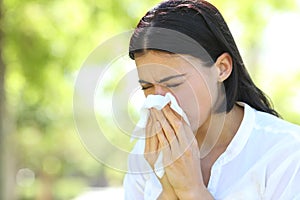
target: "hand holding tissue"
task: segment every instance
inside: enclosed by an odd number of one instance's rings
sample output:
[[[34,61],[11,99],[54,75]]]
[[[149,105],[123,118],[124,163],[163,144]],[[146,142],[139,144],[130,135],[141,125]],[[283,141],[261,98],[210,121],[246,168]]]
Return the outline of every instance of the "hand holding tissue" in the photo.
[[[183,120],[188,124],[186,125],[190,125],[189,121],[186,115],[182,109],[180,107],[177,102],[175,98],[171,93],[167,93],[165,96],[157,95],[148,95],[141,109],[141,114],[140,119],[133,133],[134,137],[135,136],[146,138],[146,132],[145,128],[147,124],[150,114],[150,110],[148,109],[154,108],[158,110],[162,110],[167,104],[170,104],[170,108],[183,118]],[[159,151],[159,154],[155,163],[154,164],[154,171],[159,178],[162,178],[165,172],[164,170],[163,159],[163,153]]]

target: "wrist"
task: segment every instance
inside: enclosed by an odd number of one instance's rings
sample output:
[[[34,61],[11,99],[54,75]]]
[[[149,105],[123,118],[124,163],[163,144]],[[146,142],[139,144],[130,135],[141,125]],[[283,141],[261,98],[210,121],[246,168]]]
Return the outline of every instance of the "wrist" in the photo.
[[[169,194],[163,191],[162,192],[157,199],[158,200],[178,200],[178,198],[172,194]]]
[[[183,192],[178,192],[177,194],[179,198],[179,199],[190,200],[214,200],[213,196],[212,195],[207,189],[204,185],[203,187],[199,187],[196,189]]]

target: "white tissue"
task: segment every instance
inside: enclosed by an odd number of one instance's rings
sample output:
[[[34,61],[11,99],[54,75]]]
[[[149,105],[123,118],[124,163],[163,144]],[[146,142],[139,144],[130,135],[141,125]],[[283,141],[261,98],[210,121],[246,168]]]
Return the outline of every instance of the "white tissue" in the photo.
[[[163,108],[169,103],[170,103],[170,108],[172,109],[181,116],[182,116],[185,121],[188,125],[190,125],[189,121],[186,115],[183,111],[179,106],[175,98],[171,93],[167,93],[165,96],[159,95],[148,95],[141,109],[141,113],[140,118],[133,133],[132,139],[137,137],[141,137],[145,139],[145,129],[148,119],[150,113],[149,109],[152,108],[157,108],[155,109],[160,110]],[[154,167],[154,171],[159,178],[160,178],[164,175],[163,156],[162,152],[160,152],[156,162],[155,161]]]

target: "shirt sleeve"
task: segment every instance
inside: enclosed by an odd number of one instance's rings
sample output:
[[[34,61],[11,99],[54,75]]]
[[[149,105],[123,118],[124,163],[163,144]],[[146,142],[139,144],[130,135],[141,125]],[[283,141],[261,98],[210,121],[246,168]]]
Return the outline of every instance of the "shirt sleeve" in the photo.
[[[123,184],[124,190],[125,200],[153,200],[157,199],[162,191],[162,187],[158,179],[148,163],[145,159],[143,154],[144,150],[144,140],[137,142],[134,148],[130,154],[128,158],[128,171],[124,179]]]
[[[140,200],[144,199],[144,191],[143,184],[140,183],[143,182],[140,175],[131,174],[127,173],[125,176],[123,183],[124,189],[124,199],[127,200]]]

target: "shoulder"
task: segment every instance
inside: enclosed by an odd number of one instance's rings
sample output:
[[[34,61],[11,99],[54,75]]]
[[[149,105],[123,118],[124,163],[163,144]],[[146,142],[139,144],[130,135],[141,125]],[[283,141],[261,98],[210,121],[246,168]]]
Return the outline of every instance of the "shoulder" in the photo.
[[[295,150],[300,148],[300,126],[286,121],[268,113],[258,111],[246,104],[242,103],[241,104],[244,108],[244,116],[242,122],[236,135],[232,142],[232,147],[233,145],[235,150],[238,146],[241,150],[243,149],[254,156],[262,156],[268,154],[275,149],[281,149],[281,151],[285,151],[290,146],[295,146]]]
[[[255,151],[261,153],[262,157],[261,158],[266,161],[267,165],[267,170],[269,175],[273,174],[273,177],[278,180],[280,174],[288,177],[287,173],[288,174],[292,172],[299,173],[300,162],[300,126],[289,122],[277,117],[270,114],[258,111],[255,111],[255,121],[252,133],[250,138],[254,147]]]
[[[272,140],[276,141],[276,140],[281,143],[291,141],[289,142],[298,143],[300,149],[300,126],[289,122],[268,113],[263,112],[255,110],[255,121],[253,129],[253,133],[259,135],[257,136],[262,136],[266,137],[267,140]]]
[[[248,158],[255,160],[253,167],[255,170],[263,173],[265,178],[264,181],[265,188],[264,197],[267,199],[294,199],[296,194],[299,194],[300,190],[299,183],[300,185],[300,126],[279,118],[270,114],[258,111],[250,107],[253,113],[254,121],[251,133],[248,138],[246,146]]]
[[[245,113],[238,137],[238,143],[234,146],[239,146],[242,142],[244,145],[240,153],[245,153],[245,155],[255,163],[259,161],[265,166],[271,165],[275,165],[279,166],[280,162],[284,162],[286,158],[287,159],[293,159],[297,157],[300,151],[300,126],[296,125],[270,114],[264,112],[258,111],[245,104]]]

